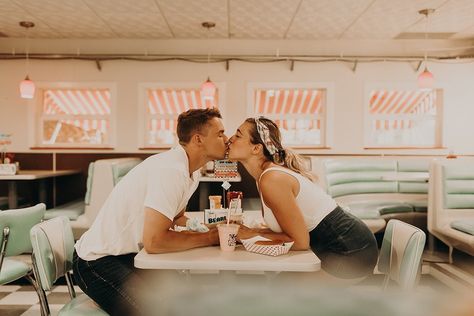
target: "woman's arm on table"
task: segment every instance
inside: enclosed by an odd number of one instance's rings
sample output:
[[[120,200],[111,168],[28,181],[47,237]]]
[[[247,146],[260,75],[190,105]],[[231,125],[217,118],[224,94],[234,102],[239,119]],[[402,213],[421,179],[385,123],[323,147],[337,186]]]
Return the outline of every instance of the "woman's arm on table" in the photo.
[[[265,237],[275,236],[288,237],[295,242],[291,250],[307,250],[309,247],[309,236],[303,216],[296,201],[296,197],[299,192],[299,183],[293,176],[277,171],[271,171],[264,174],[261,179],[259,185],[260,190],[265,203],[272,211],[276,219],[282,230],[282,233],[267,233],[259,234]],[[284,241],[289,241],[285,239]]]

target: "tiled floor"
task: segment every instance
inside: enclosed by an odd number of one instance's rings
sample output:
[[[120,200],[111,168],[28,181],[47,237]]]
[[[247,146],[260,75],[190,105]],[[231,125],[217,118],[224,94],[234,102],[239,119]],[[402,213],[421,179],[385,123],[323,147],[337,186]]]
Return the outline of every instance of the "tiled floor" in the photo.
[[[27,284],[25,280],[20,280],[11,285],[6,285],[0,286],[0,315],[5,316],[12,316],[23,315],[27,316],[40,315],[40,309],[39,300],[37,294],[32,286]],[[52,315],[56,315],[61,308],[70,298],[66,285],[58,285],[53,288],[52,291],[47,293],[47,297]],[[76,286],[76,293],[82,293],[82,291]],[[59,283],[64,283],[60,281]]]
[[[431,294],[450,292],[461,293],[465,293],[470,291],[474,294],[474,257],[456,251],[454,259],[455,264],[451,265],[446,263],[431,263],[425,262],[422,269],[423,273],[418,288],[418,292],[430,295]],[[37,295],[32,286],[25,280],[19,280],[12,284],[0,286],[0,316],[36,315],[40,315],[40,309]],[[47,293],[48,301],[50,305],[51,314],[56,316],[63,304],[70,300],[66,285],[64,280],[60,279],[52,291]],[[356,286],[359,291],[366,291],[374,293],[380,292],[380,287],[383,280],[383,275],[375,274]],[[77,287],[75,287],[78,294],[83,292]],[[446,257],[444,253],[440,255]]]

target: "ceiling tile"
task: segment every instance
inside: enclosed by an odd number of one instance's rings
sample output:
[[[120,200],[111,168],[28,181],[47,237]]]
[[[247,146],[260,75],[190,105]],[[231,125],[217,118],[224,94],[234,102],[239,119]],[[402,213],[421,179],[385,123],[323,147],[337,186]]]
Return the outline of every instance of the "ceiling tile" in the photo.
[[[0,11],[1,13],[12,12],[23,12],[25,11],[18,6],[13,3],[9,0],[0,0]]]
[[[474,1],[470,0],[452,0],[441,6],[432,14],[428,16],[428,19],[421,15],[419,21],[404,32],[425,32],[425,28],[429,32],[460,32],[474,25]]]
[[[287,38],[306,39],[337,39],[343,32],[367,7],[373,0],[360,0],[356,1],[350,0],[304,0],[299,9],[287,34]]]
[[[158,8],[154,0],[132,0],[134,1],[126,0],[83,0],[93,11],[99,14],[124,13],[146,13],[159,12]]]
[[[19,23],[21,21],[33,21],[36,25],[28,30],[28,38],[51,38],[60,37],[60,34],[51,29],[51,28],[40,20],[34,17],[27,13],[7,12],[0,12],[0,31],[5,34],[9,37],[16,38],[22,38],[26,36],[26,29],[20,26]]]
[[[84,13],[85,12],[89,13],[91,12],[87,5],[81,0],[17,0],[11,0],[11,1],[29,12],[34,15],[37,13],[43,13],[47,12],[51,13],[74,12],[78,13],[80,12]]]
[[[264,39],[277,38],[283,38],[297,9],[300,0],[261,0],[257,1],[249,0],[230,0],[230,31],[231,37],[242,38],[260,38]]]
[[[153,13],[148,13],[118,14],[106,14],[102,15],[103,19],[118,36],[124,38],[168,38],[172,36],[166,23],[160,13]]]
[[[420,19],[419,10],[427,8],[438,8],[445,0],[399,0],[395,1],[389,0],[378,0],[373,3],[349,29],[343,34],[342,38],[357,39],[390,39],[403,32],[414,24]]]
[[[193,1],[181,0],[159,0],[159,5],[165,18],[168,22],[171,29],[175,37],[182,38],[219,38],[228,37],[227,2],[220,0],[197,0]],[[206,21],[217,23],[215,27],[208,31],[200,25]]]
[[[51,28],[61,34],[61,37],[87,38],[88,31],[91,35],[91,38],[97,38],[99,33],[104,37],[116,37],[110,28],[98,17],[94,15],[83,15],[79,13],[73,13],[69,12],[64,14],[50,14],[45,16],[41,16],[42,20],[46,21]]]

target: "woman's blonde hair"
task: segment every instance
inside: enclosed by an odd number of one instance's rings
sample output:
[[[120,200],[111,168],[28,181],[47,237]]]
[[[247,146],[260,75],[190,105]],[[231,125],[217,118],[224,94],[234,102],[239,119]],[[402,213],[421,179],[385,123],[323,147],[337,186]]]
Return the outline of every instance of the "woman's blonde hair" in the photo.
[[[291,150],[282,146],[281,141],[281,134],[279,129],[275,122],[265,117],[261,117],[257,118],[247,118],[245,122],[250,123],[252,127],[250,130],[250,140],[252,144],[262,144],[264,156],[269,160],[302,175],[312,181],[316,180],[315,176],[307,169],[303,158]]]

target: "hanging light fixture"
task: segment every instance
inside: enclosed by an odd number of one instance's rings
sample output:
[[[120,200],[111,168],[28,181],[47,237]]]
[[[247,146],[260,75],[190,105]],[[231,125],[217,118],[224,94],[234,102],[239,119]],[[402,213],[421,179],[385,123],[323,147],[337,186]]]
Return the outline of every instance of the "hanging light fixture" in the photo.
[[[207,79],[204,83],[201,84],[201,93],[204,99],[213,100],[217,89],[215,84],[211,81],[209,75]],[[213,22],[203,22],[201,27],[207,28],[207,37],[209,40],[209,33],[211,28],[215,27],[216,24]],[[209,70],[210,56],[210,52],[208,52],[208,60],[207,58],[208,72]]]
[[[419,75],[417,80],[418,86],[421,89],[432,89],[434,85],[435,80],[433,74],[428,70],[427,63],[427,50],[425,47],[424,62],[424,69]],[[425,46],[427,42],[428,20],[429,15],[435,12],[435,9],[424,9],[419,11],[419,15],[420,14],[424,15],[426,20],[425,27]]]
[[[36,25],[32,22],[28,21],[22,21],[18,23],[22,27],[26,28],[26,50],[25,48],[26,54],[26,72],[27,74],[25,78],[20,84],[20,93],[22,98],[28,99],[32,99],[34,96],[35,90],[35,86],[34,82],[30,80],[28,73],[29,63],[29,57],[28,36],[28,32],[29,28],[33,27]]]

